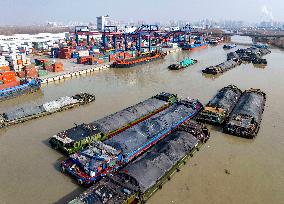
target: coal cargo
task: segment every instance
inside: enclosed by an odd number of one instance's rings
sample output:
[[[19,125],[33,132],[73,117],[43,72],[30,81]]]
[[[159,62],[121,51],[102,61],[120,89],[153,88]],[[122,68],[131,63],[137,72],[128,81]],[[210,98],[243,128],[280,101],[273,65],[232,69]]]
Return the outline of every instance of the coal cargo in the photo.
[[[199,113],[196,119],[201,122],[203,122],[216,125],[222,125],[233,109],[237,103],[241,95],[242,91],[235,86],[233,85],[229,85],[229,86],[222,88],[214,97],[205,107],[204,110]]]
[[[214,75],[223,73],[237,66],[238,65],[240,65],[240,61],[236,60],[231,60],[233,59],[226,61],[218,65],[214,66],[207,67],[206,69],[202,70],[202,72],[206,74],[210,74]]]
[[[108,204],[129,203],[144,203],[166,182],[170,180],[174,173],[179,171],[180,169],[193,154],[203,143],[196,138],[209,138],[209,133],[206,127],[202,126],[203,130],[199,130],[200,126],[193,126],[194,122],[187,127],[188,122],[183,125],[185,130],[178,130],[170,134],[169,136],[159,143],[153,148],[149,150],[142,156],[122,169],[117,173],[113,175],[109,175],[103,178],[75,199],[69,202],[69,204],[99,204],[104,203]],[[189,130],[196,133],[196,136],[186,131]],[[200,132],[206,132],[206,135]]]
[[[244,92],[240,98],[237,104],[231,114],[223,130],[226,133],[242,137],[251,139],[255,137],[259,130],[265,105],[266,97],[265,93],[257,89],[251,89]]]
[[[176,95],[163,92],[157,95],[146,100],[110,115],[98,120],[88,124],[81,124],[67,130],[61,132],[57,134],[50,138],[49,142],[54,149],[57,149],[67,154],[71,154],[76,152],[82,149],[86,146],[91,143],[95,140],[99,141],[103,141],[114,136],[115,135],[148,118],[155,114],[166,109],[170,106],[175,103],[177,99]]]
[[[194,117],[200,110],[203,106],[196,100],[183,100],[163,111],[138,124],[107,140],[102,143],[98,142],[95,142],[87,148],[77,153],[72,155],[66,160],[61,163],[62,172],[66,172],[76,179],[79,184],[89,185],[96,181],[102,177],[115,171],[119,168],[127,164],[139,156],[150,148],[156,145],[156,143],[162,140],[184,122]]]

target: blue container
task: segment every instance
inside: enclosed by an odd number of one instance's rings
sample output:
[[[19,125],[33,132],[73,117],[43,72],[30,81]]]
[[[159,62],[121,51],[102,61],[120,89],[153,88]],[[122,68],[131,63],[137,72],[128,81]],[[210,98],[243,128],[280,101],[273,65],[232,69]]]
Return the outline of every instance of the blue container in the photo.
[[[79,58],[79,53],[78,52],[74,52],[71,54],[71,58]]]
[[[89,50],[89,55],[93,55],[94,53],[94,51],[93,50]]]

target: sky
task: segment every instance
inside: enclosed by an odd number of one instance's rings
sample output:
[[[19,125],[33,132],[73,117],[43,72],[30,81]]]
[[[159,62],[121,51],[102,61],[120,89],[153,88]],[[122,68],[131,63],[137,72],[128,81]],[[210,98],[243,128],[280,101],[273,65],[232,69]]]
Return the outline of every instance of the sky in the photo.
[[[174,20],[197,21],[201,19],[224,20],[240,20],[250,22],[259,22],[264,19],[271,19],[284,22],[284,0],[0,0],[0,10],[1,12],[0,25],[21,25],[42,24],[51,21],[68,23],[69,22],[95,22],[97,16],[109,14],[112,19],[126,22],[143,20],[148,23],[161,22],[166,22]]]

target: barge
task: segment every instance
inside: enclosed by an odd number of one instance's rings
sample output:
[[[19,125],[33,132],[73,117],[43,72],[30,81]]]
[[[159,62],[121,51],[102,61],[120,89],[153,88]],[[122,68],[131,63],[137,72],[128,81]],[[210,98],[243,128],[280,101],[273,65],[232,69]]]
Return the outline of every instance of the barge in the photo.
[[[242,92],[240,89],[233,85],[229,85],[229,86],[222,88],[209,102],[205,107],[203,111],[200,112],[197,116],[196,120],[198,121],[207,123],[215,125],[222,125],[225,121],[237,103],[239,99],[241,96]]]
[[[17,109],[13,111],[7,112],[0,114],[0,128],[1,128],[13,125],[41,117],[66,110],[78,106],[93,102],[95,100],[95,96],[87,93],[81,93],[75,95],[71,97],[68,96],[62,97],[56,100],[45,103],[41,105],[33,106],[28,106]]]
[[[72,128],[61,132],[53,136],[49,141],[52,148],[57,149],[61,151],[66,154],[71,154],[76,152],[82,149],[94,141],[103,141],[114,136],[115,135],[148,118],[168,108],[172,105],[177,102],[177,96],[173,94],[167,93],[161,93],[137,104],[120,111],[88,124],[84,124],[77,125]]]
[[[191,66],[197,63],[197,60],[189,58],[187,58],[183,60],[178,64],[173,64],[167,67],[171,70],[178,70],[183,69],[187,67]]]
[[[231,49],[236,47],[238,45],[234,44],[225,44],[223,47],[223,49]]]
[[[265,48],[261,48],[249,47],[251,48],[242,49],[238,49],[236,52],[241,60],[247,62],[251,62],[264,56],[265,55],[269,54],[272,52],[269,49]]]
[[[109,175],[103,178],[83,193],[67,204],[100,204],[104,203],[106,204],[133,203],[144,203],[158,190],[162,188],[163,184],[170,180],[175,173],[180,171],[181,168],[187,161],[203,144],[198,138],[199,138],[206,142],[209,137],[209,133],[207,128],[198,129],[200,125],[196,125],[190,120],[188,124],[184,126],[184,130],[178,130],[172,133],[166,138],[139,158],[122,169],[117,173],[113,175]],[[197,133],[194,136],[191,132]]]
[[[112,67],[117,68],[129,68],[134,66],[143,64],[148,63],[155,60],[162,59],[166,56],[166,53],[158,52],[153,52],[149,54],[148,54],[133,58],[127,59],[116,59],[116,60],[112,65]]]
[[[259,130],[265,105],[266,98],[266,94],[258,89],[252,89],[244,91],[234,109],[231,113],[230,116],[223,129],[223,132],[234,135],[242,137],[251,139],[255,137]]]
[[[214,66],[212,66],[208,67],[203,70],[201,71],[206,74],[210,74],[214,75],[223,73],[241,64],[241,61],[237,60],[230,60],[226,61],[218,65]]]
[[[28,81],[27,81],[23,84],[9,88],[4,89],[0,90],[0,101],[8,100],[9,99],[22,95],[26,93],[31,93],[37,91],[41,86],[41,80],[39,79],[32,79]]]
[[[175,129],[188,120],[194,117],[202,108],[202,104],[197,100],[191,100],[187,99],[181,101],[165,110],[136,125],[113,137],[103,142],[95,142],[80,152],[73,154],[66,160],[61,163],[62,172],[66,172],[77,180],[79,184],[88,186],[102,177],[116,171],[120,168],[136,158],[153,146],[158,142],[163,139]]]

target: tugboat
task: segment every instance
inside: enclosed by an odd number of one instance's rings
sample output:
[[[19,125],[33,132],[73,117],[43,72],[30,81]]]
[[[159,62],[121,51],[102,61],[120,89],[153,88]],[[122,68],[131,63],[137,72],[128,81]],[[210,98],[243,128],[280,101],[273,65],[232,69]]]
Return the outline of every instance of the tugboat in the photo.
[[[183,69],[189,66],[196,64],[198,61],[194,59],[188,58],[187,58],[183,60],[178,64],[173,64],[167,67],[171,70],[178,70]]]
[[[20,85],[4,89],[0,90],[0,101],[2,101],[10,99],[23,94],[27,93],[31,93],[36,91],[40,88],[41,84],[41,80],[39,79],[33,79],[25,81],[25,83]]]

